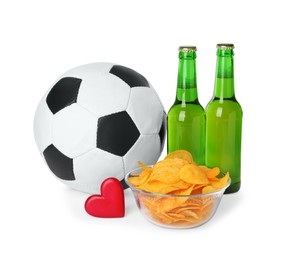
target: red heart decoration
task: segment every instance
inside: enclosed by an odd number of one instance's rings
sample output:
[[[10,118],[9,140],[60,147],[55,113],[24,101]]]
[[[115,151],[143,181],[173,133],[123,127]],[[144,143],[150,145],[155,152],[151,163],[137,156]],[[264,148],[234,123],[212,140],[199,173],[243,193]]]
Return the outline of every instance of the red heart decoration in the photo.
[[[101,185],[101,195],[93,195],[89,197],[86,201],[84,206],[87,213],[92,216],[104,218],[113,218],[124,217],[125,212],[124,193],[122,186],[119,180],[115,178],[106,178]]]

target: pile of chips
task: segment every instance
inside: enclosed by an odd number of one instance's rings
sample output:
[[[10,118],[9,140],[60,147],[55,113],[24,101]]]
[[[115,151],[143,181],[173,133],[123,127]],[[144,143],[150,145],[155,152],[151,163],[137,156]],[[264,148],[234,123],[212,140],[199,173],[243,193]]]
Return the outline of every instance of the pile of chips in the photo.
[[[164,160],[158,162],[151,168],[139,162],[143,170],[140,175],[128,178],[128,181],[137,189],[145,191],[150,193],[138,193],[139,204],[145,207],[153,220],[161,224],[171,224],[177,226],[193,226],[206,220],[213,212],[218,195],[212,192],[225,188],[229,181],[229,172],[219,178],[221,170],[217,167],[213,168],[209,168],[205,166],[199,166],[194,162],[190,153],[184,150],[178,150],[167,155]],[[205,194],[204,196],[186,196],[184,195]],[[162,197],[160,194],[164,194]]]

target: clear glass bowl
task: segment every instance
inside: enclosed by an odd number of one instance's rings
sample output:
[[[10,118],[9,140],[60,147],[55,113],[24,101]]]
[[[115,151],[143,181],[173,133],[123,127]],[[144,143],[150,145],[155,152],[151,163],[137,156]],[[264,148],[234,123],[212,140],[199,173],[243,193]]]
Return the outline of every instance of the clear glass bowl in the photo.
[[[132,191],[138,207],[142,215],[150,222],[159,226],[170,228],[191,228],[199,226],[209,221],[214,215],[219,205],[225,190],[230,184],[231,180],[229,178],[228,184],[223,188],[214,192],[204,194],[182,195],[159,194],[143,191],[136,188],[128,181],[128,177],[138,176],[143,170],[141,167],[128,173],[124,179]]]

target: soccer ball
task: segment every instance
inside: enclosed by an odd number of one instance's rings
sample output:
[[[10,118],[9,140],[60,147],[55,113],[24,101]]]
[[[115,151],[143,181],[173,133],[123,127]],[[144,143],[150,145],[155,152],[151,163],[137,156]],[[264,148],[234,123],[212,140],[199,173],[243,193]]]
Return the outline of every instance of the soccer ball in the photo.
[[[130,68],[109,63],[94,63],[81,66],[68,71],[60,77],[43,97],[36,110],[34,121],[34,137],[40,152],[53,174],[70,187],[77,190],[93,194],[99,192],[100,185],[106,178],[114,177],[120,180],[124,188],[126,187],[124,180],[125,174],[139,166],[136,162],[140,161],[148,165],[154,164],[158,159],[163,149],[166,133],[166,114],[157,94],[145,77]]]

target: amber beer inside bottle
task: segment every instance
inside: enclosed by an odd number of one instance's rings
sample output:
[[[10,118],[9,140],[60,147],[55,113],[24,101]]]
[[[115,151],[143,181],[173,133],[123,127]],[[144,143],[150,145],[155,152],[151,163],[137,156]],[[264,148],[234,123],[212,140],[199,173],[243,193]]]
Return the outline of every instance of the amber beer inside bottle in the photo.
[[[234,85],[234,68],[233,64],[234,48],[234,44],[217,44],[217,61],[215,85],[214,94],[206,109],[206,165],[209,167],[214,167],[218,166],[224,172],[230,172],[231,184],[225,193],[230,193],[237,192],[240,188],[241,182],[240,178],[241,172],[241,146],[242,124],[242,109],[235,96]]]
[[[191,152],[194,160],[197,164],[205,164],[205,113],[203,108],[200,104],[198,100],[196,70],[196,46],[181,46],[179,49],[179,60],[178,75],[176,97],[175,101],[168,113],[168,130],[167,139],[168,153],[173,151],[182,149]]]

